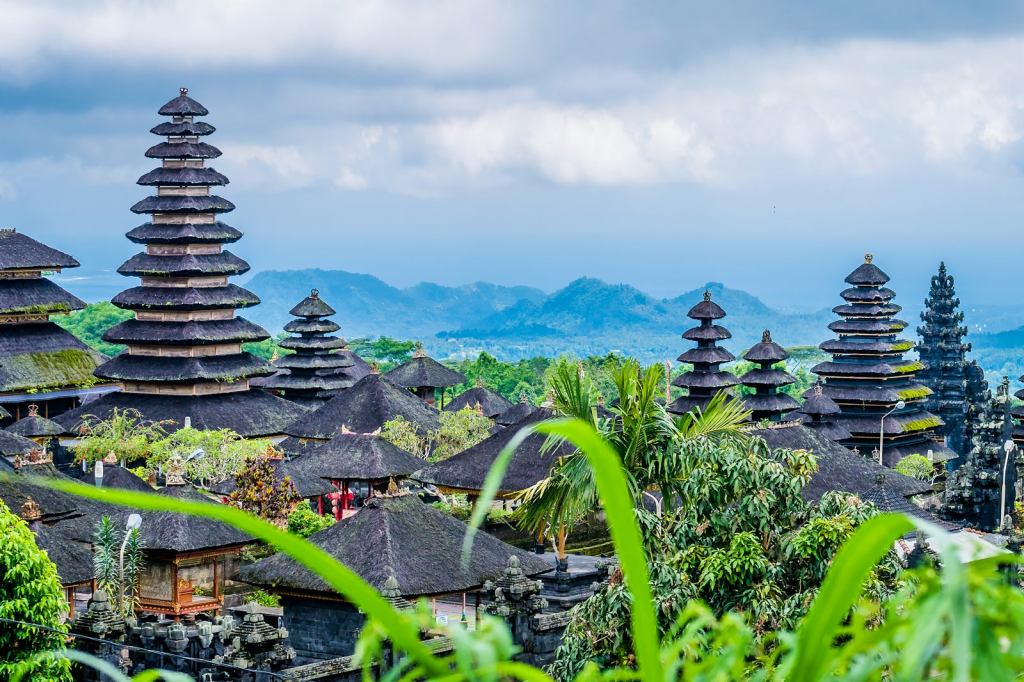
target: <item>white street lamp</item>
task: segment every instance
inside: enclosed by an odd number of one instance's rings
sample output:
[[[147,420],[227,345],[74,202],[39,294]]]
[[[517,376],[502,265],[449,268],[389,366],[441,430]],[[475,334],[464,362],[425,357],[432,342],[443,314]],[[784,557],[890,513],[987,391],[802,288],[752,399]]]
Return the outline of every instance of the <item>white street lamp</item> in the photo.
[[[125,595],[124,572],[124,557],[127,543],[132,531],[141,527],[142,521],[142,517],[138,514],[132,512],[127,519],[125,536],[120,549],[119,560],[120,591],[118,604],[120,612],[123,616],[123,604]]]
[[[1008,464],[1011,453],[1016,449],[1016,445],[1013,440],[1008,439],[1004,443],[1004,461],[1002,471],[1002,479],[1001,490],[999,528],[1005,530],[1005,525],[1004,521],[1005,517],[1006,493],[1006,480]]]
[[[893,408],[883,415],[880,421],[879,444],[878,452],[879,454],[879,464],[883,464],[884,436],[884,420],[895,411],[903,409],[907,404],[901,400],[895,404]]]

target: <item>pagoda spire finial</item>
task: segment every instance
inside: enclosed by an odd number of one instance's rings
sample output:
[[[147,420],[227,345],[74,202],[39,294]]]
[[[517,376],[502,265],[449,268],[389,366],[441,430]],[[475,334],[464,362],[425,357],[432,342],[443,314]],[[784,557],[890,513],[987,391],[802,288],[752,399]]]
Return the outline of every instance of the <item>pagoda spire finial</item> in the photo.
[[[179,91],[181,96],[187,96],[189,91],[190,90],[186,87],[180,87]]]
[[[310,298],[314,299],[318,299],[319,297],[319,292],[317,288],[312,288],[310,294]]]
[[[865,253],[864,258],[865,264],[871,264],[873,260],[873,255],[870,253]]]
[[[813,388],[813,394],[816,398],[823,395],[823,387],[820,380],[816,382]]]
[[[712,299],[711,293],[710,290],[706,289],[703,293],[703,300],[706,301],[711,301]]]
[[[762,343],[768,343],[772,342],[770,330],[766,329],[762,332]]]

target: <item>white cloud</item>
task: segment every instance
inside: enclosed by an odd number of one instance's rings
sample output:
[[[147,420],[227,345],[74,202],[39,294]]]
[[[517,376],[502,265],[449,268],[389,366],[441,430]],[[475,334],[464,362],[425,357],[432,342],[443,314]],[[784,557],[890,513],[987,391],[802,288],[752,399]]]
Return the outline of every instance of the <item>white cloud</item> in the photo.
[[[233,66],[275,67],[300,64],[323,67],[357,63],[368,68],[407,70],[420,73],[453,74],[477,73],[488,67],[501,68],[529,36],[526,11],[516,3],[485,3],[462,0],[422,2],[295,0],[285,3],[263,0],[224,2],[200,2],[181,0],[153,3],[119,1],[80,4],[43,0],[28,3],[9,0],[0,3],[0,65],[8,78],[23,78],[66,61],[88,60],[113,67],[171,70]]]

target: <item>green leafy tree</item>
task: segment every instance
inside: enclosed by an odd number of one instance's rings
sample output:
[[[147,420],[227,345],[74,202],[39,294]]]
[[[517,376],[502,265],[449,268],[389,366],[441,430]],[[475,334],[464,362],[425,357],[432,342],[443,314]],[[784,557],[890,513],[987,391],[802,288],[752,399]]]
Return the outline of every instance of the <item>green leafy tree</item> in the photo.
[[[512,363],[499,360],[486,352],[481,352],[476,358],[463,360],[456,363],[446,363],[467,377],[466,383],[445,389],[445,403],[458,394],[475,386],[478,380],[509,399],[515,401],[523,394],[533,401],[538,401],[543,397],[545,386],[545,373],[551,362],[549,358],[539,357],[525,359]]]
[[[138,584],[144,565],[144,548],[139,528],[125,529],[119,533],[108,516],[104,516],[98,521],[94,534],[94,574],[98,588],[107,592],[114,604],[126,618],[133,614],[139,606]],[[120,551],[123,542],[125,549],[122,575]]]
[[[925,481],[931,481],[935,472],[935,465],[925,457],[919,454],[912,454],[902,458],[893,468],[900,473],[910,477]]]
[[[243,350],[269,362],[276,356],[288,355],[294,353],[294,351],[284,348],[279,345],[282,340],[289,337],[289,334],[281,333],[273,337],[257,342],[252,342],[243,344]]]
[[[84,309],[72,312],[65,316],[57,316],[53,318],[56,323],[70,332],[95,350],[110,356],[116,355],[124,350],[124,346],[109,343],[102,339],[103,334],[116,324],[133,317],[133,313],[115,306],[109,302],[100,302],[87,305]]]
[[[91,463],[105,458],[111,452],[117,459],[130,463],[145,462],[150,452],[153,443],[166,436],[165,423],[154,423],[146,421],[138,411],[133,409],[119,410],[115,408],[108,419],[102,420],[90,415],[85,416],[77,443],[74,447],[76,460]]]
[[[381,438],[406,451],[431,461],[440,461],[471,447],[488,437],[493,424],[489,419],[478,412],[468,407],[455,412],[447,412],[443,411],[439,413],[439,428],[423,432],[403,417],[399,416],[383,424],[380,433]]]
[[[275,478],[272,461],[262,456],[250,459],[236,477],[237,488],[228,496],[230,505],[282,527],[286,527],[288,515],[302,500],[290,478],[286,476],[281,479]]]
[[[159,466],[165,466],[176,455],[184,460],[184,477],[196,486],[207,488],[235,476],[255,457],[276,455],[272,443],[263,439],[245,439],[229,429],[213,430],[202,430],[189,427],[180,429],[150,443],[146,460],[147,473],[155,472]],[[203,455],[189,458],[194,453],[201,450]]]
[[[331,515],[320,515],[313,511],[309,505],[301,503],[287,515],[287,527],[288,531],[305,538],[334,524],[335,520]]]
[[[375,362],[381,367],[382,371],[386,371],[409,360],[417,347],[417,341],[401,341],[384,335],[375,339],[362,338],[353,340],[349,344],[348,348],[368,362]]]
[[[68,605],[54,564],[36,544],[33,534],[24,521],[11,512],[0,500],[0,618],[16,622],[0,622],[0,679],[11,679],[15,672],[21,672],[33,680],[71,681],[70,662],[62,658],[32,660],[37,654],[47,651],[61,652],[65,647],[64,638],[67,628],[62,618],[68,613]]]

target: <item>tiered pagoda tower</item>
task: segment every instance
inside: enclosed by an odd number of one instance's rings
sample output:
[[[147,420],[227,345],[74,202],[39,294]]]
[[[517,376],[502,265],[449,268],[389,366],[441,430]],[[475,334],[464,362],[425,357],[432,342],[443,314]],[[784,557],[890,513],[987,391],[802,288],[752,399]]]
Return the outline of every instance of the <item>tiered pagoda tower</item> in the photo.
[[[132,206],[133,213],[150,214],[152,219],[127,233],[129,239],[146,247],[118,268],[122,275],[141,278],[140,284],[117,295],[112,303],[135,314],[134,318],[116,325],[103,336],[106,341],[127,345],[127,350],[99,367],[96,376],[123,383],[123,390],[65,416],[65,426],[87,414],[104,419],[114,409],[138,409],[146,419],[173,421],[172,428],[183,426],[187,418],[195,428],[209,429],[229,428],[246,437],[281,435],[285,426],[305,412],[302,407],[250,386],[249,379],[274,373],[269,364],[242,350],[242,343],[270,338],[264,329],[236,315],[236,309],[256,305],[260,300],[250,292],[229,282],[230,277],[250,270],[247,263],[222,247],[239,240],[243,233],[219,220],[219,216],[234,209],[233,203],[211,193],[211,187],[227,185],[228,179],[204,163],[221,155],[221,151],[200,139],[215,131],[212,125],[196,120],[209,112],[184,90],[158,111],[171,119],[154,127],[150,132],[168,138],[147,150],[146,157],[160,160],[162,165],[139,178],[138,184],[156,189],[156,193]]]
[[[851,286],[841,293],[845,303],[832,309],[841,318],[828,326],[839,338],[822,343],[819,347],[832,355],[832,359],[817,365],[811,370],[824,380],[823,392],[841,408],[835,421],[853,435],[842,443],[866,455],[878,449],[880,434],[884,442],[884,463],[890,467],[908,454],[926,455],[930,449],[937,459],[947,459],[953,454],[936,439],[934,429],[942,426],[942,420],[924,408],[923,403],[933,392],[916,380],[916,374],[925,367],[922,362],[904,359],[903,353],[914,348],[914,343],[897,337],[908,324],[894,317],[902,308],[891,301],[896,293],[884,286],[890,278],[872,262],[872,256],[867,254],[864,262],[844,280]]]
[[[296,318],[285,325],[285,331],[294,335],[280,342],[280,347],[296,351],[277,359],[272,364],[281,371],[263,382],[264,388],[295,402],[312,407],[318,407],[343,390],[352,386],[362,375],[353,375],[355,363],[349,355],[338,352],[346,348],[346,342],[342,337],[329,335],[341,329],[338,324],[326,318],[335,314],[335,310],[319,297],[319,290],[313,289],[310,294],[289,311]]]
[[[783,348],[773,341],[769,330],[764,330],[761,342],[754,345],[743,355],[746,360],[754,363],[756,367],[745,373],[740,379],[745,387],[753,389],[754,394],[743,396],[746,407],[752,411],[751,419],[756,422],[764,420],[781,421],[783,415],[800,407],[800,403],[790,396],[780,391],[783,387],[795,383],[796,379],[786,371],[774,367],[790,356]]]
[[[52,321],[50,317],[84,308],[85,303],[43,275],[79,266],[78,262],[67,254],[47,246],[13,229],[0,229],[0,403],[15,420],[27,417],[29,404],[38,405],[42,417],[52,417],[78,406],[85,395],[115,391],[116,386],[96,382],[92,372],[106,359]]]
[[[960,456],[970,447],[964,440],[964,425],[966,414],[965,385],[966,354],[970,349],[970,345],[962,341],[968,330],[962,323],[965,315],[959,310],[959,300],[956,296],[953,277],[947,273],[945,263],[940,263],[938,273],[931,278],[931,288],[921,316],[923,324],[916,329],[921,340],[917,348],[919,356],[926,367],[919,372],[919,381],[934,391],[924,402],[924,407],[944,420],[944,426],[936,432],[946,436],[946,445]]]
[[[972,446],[974,434],[978,429],[991,398],[991,392],[984,371],[975,360],[969,360],[965,366],[965,408],[964,431],[964,448],[969,453]],[[956,463],[962,462],[966,458],[964,454]],[[1015,441],[1017,437],[1015,428],[1014,437]]]
[[[738,384],[739,380],[733,375],[720,369],[721,364],[734,360],[735,356],[727,350],[718,346],[718,342],[730,338],[731,334],[727,329],[713,323],[727,315],[717,303],[712,301],[710,291],[705,291],[702,301],[688,311],[687,317],[700,321],[699,325],[683,332],[683,339],[697,342],[697,347],[687,351],[678,357],[679,362],[692,364],[692,370],[680,374],[672,383],[676,386],[687,390],[687,395],[678,398],[666,409],[671,413],[683,415],[696,407],[705,408],[710,400],[720,391]]]

